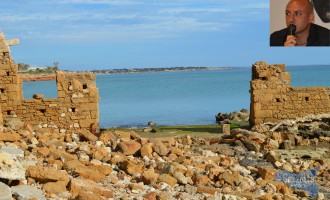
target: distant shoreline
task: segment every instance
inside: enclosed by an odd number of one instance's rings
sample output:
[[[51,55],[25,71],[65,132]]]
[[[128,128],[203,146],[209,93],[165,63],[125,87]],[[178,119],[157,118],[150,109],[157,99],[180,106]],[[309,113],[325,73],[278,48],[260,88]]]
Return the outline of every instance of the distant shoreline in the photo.
[[[139,73],[148,73],[167,72],[172,72],[191,71],[202,71],[225,70],[230,70],[238,68],[236,67],[218,67],[214,68],[208,67],[174,67],[170,68],[137,68],[125,69],[127,68],[121,69],[117,69],[97,70],[92,70],[78,71],[81,72],[88,72],[96,74],[120,74]]]
[[[71,73],[93,73],[98,75],[109,74],[121,74],[142,73],[147,73],[168,72],[175,72],[196,71],[204,71],[225,70],[230,70],[240,68],[238,67],[218,67],[214,68],[206,67],[174,67],[172,68],[139,68],[125,69],[127,68],[121,69],[117,69],[99,70],[95,70],[73,71],[66,71],[64,72]],[[56,78],[56,74],[30,74],[24,73],[26,74],[20,74],[22,81],[27,82],[36,81],[40,81],[55,80]]]

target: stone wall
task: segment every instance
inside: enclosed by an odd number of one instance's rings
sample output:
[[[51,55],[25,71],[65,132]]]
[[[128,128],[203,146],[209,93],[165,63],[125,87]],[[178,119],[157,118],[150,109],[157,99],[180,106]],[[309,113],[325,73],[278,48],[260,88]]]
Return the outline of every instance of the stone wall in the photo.
[[[77,129],[86,129],[94,132],[99,129],[99,117],[98,100],[99,102],[98,90],[96,87],[94,74],[80,74],[58,73],[56,76],[56,82],[58,93],[58,98],[45,98],[40,94],[33,95],[33,99],[24,99],[22,88],[22,81],[18,72],[18,66],[14,62],[10,55],[9,45],[18,44],[18,40],[5,40],[3,34],[0,34],[0,112],[0,123],[4,123],[6,119],[16,117],[25,122],[27,122],[32,125],[39,125],[68,130]]]
[[[300,117],[304,117],[308,115],[312,115],[330,113],[330,88],[322,87],[298,88],[292,88],[290,82],[290,73],[286,72],[286,68],[284,64],[274,65],[270,65],[264,62],[258,62],[252,66],[252,81],[250,82],[251,86],[250,121],[251,126],[267,122],[278,122],[287,119],[294,119]]]

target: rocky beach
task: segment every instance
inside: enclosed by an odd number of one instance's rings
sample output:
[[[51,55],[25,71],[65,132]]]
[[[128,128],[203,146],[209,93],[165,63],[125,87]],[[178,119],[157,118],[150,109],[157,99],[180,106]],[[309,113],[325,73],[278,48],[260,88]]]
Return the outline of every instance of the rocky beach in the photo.
[[[291,88],[290,77],[283,65],[269,65],[263,62],[256,63],[252,69],[251,94],[251,111],[245,109],[231,114],[219,113],[216,117],[218,130],[210,132],[210,128],[188,129],[183,126],[174,128],[166,132],[159,132],[155,122],[142,129],[99,129],[99,97],[94,74],[74,74],[56,73],[58,98],[46,98],[41,94],[35,94],[32,99],[23,99],[22,80],[18,73],[18,69],[10,55],[9,45],[19,44],[17,40],[4,40],[4,35],[0,34],[1,65],[0,70],[1,81],[0,144],[0,199],[7,200],[104,200],[108,199],[135,200],[170,200],[174,199],[209,200],[289,200],[330,199],[330,115],[329,88]],[[242,127],[238,124],[250,124]]]
[[[330,199],[330,171],[329,166],[330,154],[329,150],[330,138],[330,116],[321,115],[285,121],[279,124],[264,124],[256,126],[251,130],[238,128],[222,134],[219,127],[219,133],[210,138],[194,137],[194,132],[176,137],[157,137],[149,138],[140,136],[141,130],[104,130],[95,134],[78,129],[74,131],[65,130],[46,124],[35,126],[25,123],[14,117],[6,121],[0,130],[1,152],[0,172],[1,184],[0,182],[1,199],[118,199],[146,199],[150,200],[181,199],[258,199],[262,200],[281,199],[285,200],[306,199]],[[315,190],[295,188],[279,180],[280,175],[289,172],[300,176],[303,185],[317,186]],[[314,176],[304,179],[303,173],[315,170]]]

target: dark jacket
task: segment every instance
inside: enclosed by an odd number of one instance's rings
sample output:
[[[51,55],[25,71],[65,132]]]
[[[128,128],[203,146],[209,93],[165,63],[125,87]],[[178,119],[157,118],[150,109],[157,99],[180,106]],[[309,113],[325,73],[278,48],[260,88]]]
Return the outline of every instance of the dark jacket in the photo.
[[[321,26],[317,25],[312,23],[310,27],[309,37],[308,38],[306,47],[307,46],[330,46],[330,30]],[[270,39],[270,46],[284,46],[285,41],[288,34],[288,30],[289,29],[285,28],[284,29],[277,31],[271,34]]]

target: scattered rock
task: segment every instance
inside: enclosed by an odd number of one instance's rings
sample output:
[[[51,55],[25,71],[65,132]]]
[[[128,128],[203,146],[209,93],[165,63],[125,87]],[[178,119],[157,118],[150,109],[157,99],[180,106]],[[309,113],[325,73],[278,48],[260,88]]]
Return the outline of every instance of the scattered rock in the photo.
[[[14,130],[7,127],[2,128],[5,133],[17,133],[21,139],[3,140],[0,145],[0,190],[5,199],[28,199],[32,198],[41,199],[97,199],[103,200],[111,198],[132,199],[203,199],[272,199],[281,198],[292,199],[309,198],[308,191],[292,190],[282,182],[274,181],[274,176],[280,171],[296,173],[320,166],[320,171],[316,176],[315,181],[320,185],[319,198],[324,194],[324,199],[328,198],[328,191],[321,188],[328,188],[330,183],[328,149],[330,141],[327,137],[313,138],[304,138],[294,133],[270,132],[263,126],[263,134],[255,131],[240,129],[234,129],[223,139],[194,138],[188,135],[182,137],[142,138],[133,131],[108,131],[99,133],[99,138],[88,131],[76,131],[49,128],[49,126],[41,126],[33,129],[23,125],[22,129]],[[310,144],[306,146],[295,146],[299,144]],[[231,142],[226,143],[228,137]],[[311,148],[310,145],[318,145]],[[25,193],[21,190],[30,191]]]

